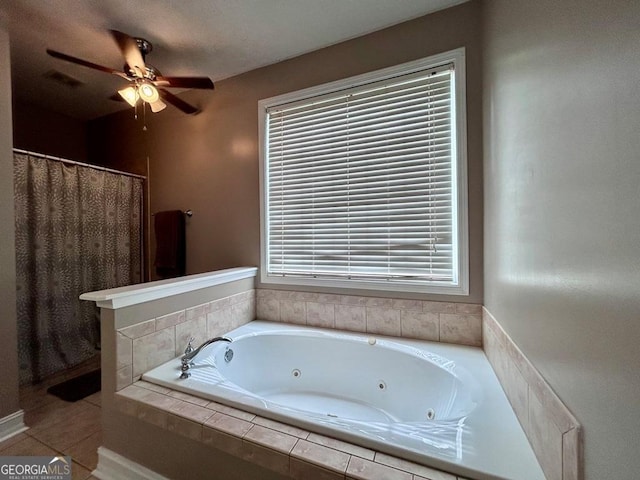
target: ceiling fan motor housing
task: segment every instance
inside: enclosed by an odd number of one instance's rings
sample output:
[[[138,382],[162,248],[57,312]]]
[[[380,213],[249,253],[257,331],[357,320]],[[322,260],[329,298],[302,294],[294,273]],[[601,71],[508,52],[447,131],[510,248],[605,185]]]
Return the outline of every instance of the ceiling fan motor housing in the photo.
[[[143,58],[154,49],[151,43],[145,39],[136,37],[135,40],[140,51],[143,57]]]

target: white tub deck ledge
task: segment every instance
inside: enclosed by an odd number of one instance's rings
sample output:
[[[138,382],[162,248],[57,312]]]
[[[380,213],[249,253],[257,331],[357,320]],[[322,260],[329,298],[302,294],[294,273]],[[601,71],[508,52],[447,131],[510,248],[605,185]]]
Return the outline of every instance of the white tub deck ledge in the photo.
[[[155,300],[204,288],[215,286],[247,278],[257,277],[257,267],[237,267],[233,268],[169,279],[85,293],[80,296],[80,300],[94,301],[98,307],[108,309],[117,309]]]

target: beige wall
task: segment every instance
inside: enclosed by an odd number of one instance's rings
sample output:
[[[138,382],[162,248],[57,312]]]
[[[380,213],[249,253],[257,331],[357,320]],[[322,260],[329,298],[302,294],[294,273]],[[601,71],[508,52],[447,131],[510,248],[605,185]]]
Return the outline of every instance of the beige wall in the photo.
[[[13,110],[13,129],[14,147],[30,151],[83,162],[90,162],[87,153],[87,127],[85,122],[44,109],[38,106],[26,103],[14,97]]]
[[[622,0],[576,2],[507,0],[486,2],[484,19],[485,245],[485,305],[584,426],[587,480],[639,478],[640,464],[638,449],[640,426],[640,256],[640,29],[640,3]]]
[[[482,191],[480,6],[477,1],[465,4],[270,66],[219,82],[214,92],[191,92],[184,94],[184,98],[203,107],[203,112],[196,116],[187,116],[170,107],[158,115],[147,114],[148,131],[144,133],[142,115],[136,123],[130,110],[93,122],[90,127],[92,141],[90,155],[115,168],[122,168],[123,161],[143,172],[147,153],[150,159],[151,212],[169,209],[192,209],[195,215],[187,221],[187,272],[192,273],[244,265],[259,265],[259,185],[257,100],[417,59],[463,46],[467,49],[467,88],[471,266],[470,297],[449,297],[451,301],[482,302]],[[446,297],[432,297],[446,302]]]
[[[12,137],[11,91],[9,37],[8,33],[0,21],[0,226],[0,315],[0,419],[19,410],[18,387],[17,335],[16,326],[14,225],[13,168]]]

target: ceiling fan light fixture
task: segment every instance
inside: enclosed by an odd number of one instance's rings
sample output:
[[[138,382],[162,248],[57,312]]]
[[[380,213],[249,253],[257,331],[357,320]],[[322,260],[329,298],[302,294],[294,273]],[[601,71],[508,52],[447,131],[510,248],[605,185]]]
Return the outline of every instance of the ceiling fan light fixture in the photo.
[[[152,104],[159,100],[159,95],[158,91],[154,85],[149,82],[143,82],[139,87],[139,94],[140,98],[146,102]]]
[[[131,86],[125,88],[118,91],[122,98],[133,107],[135,106],[138,100],[139,96],[136,88]]]
[[[157,102],[150,103],[150,107],[153,113],[156,113],[161,111],[165,109],[166,108],[166,104],[160,100],[155,101]]]

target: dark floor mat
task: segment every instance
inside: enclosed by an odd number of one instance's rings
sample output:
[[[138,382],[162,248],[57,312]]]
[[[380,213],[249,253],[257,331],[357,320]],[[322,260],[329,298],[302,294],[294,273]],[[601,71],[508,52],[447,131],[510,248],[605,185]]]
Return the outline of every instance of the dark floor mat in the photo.
[[[47,392],[60,398],[65,401],[74,402],[82,399],[101,390],[101,370],[99,369],[66,381],[48,388]]]

